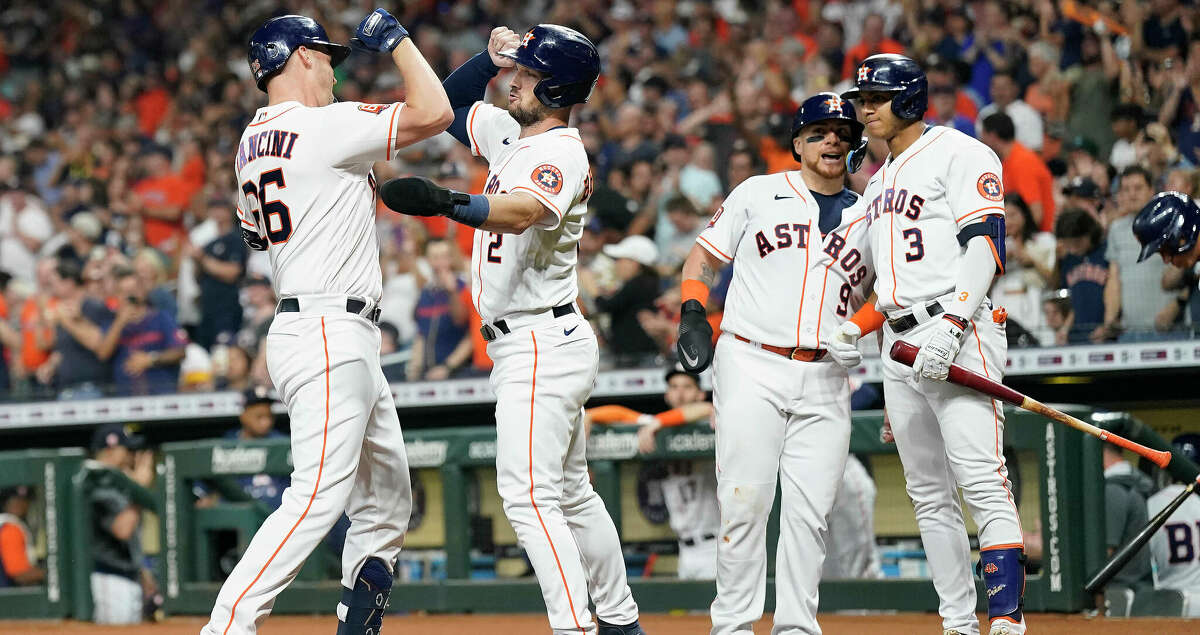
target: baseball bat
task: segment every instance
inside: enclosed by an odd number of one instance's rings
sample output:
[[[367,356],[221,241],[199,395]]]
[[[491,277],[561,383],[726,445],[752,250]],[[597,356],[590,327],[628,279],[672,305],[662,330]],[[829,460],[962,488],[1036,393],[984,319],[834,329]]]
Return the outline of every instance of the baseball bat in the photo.
[[[1085,585],[1085,589],[1088,594],[1093,594],[1105,587],[1112,577],[1123,568],[1134,555],[1143,548],[1153,535],[1196,489],[1198,482],[1193,481],[1176,497],[1153,518],[1147,524],[1136,536],[1118,550],[1099,572],[1094,575]]]
[[[987,377],[956,364],[951,364],[948,375],[948,381],[979,391],[989,396],[1014,405],[1028,411],[1040,414],[1075,429],[1132,452],[1149,460],[1162,469],[1171,461],[1171,452],[1153,449],[1097,427],[1042,403]],[[896,341],[891,348],[890,355],[893,360],[912,367],[919,347],[903,341]]]

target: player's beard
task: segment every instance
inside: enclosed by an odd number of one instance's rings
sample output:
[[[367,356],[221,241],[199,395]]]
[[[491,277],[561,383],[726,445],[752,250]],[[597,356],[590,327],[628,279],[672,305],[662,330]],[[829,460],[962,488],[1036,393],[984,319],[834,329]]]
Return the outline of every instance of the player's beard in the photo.
[[[818,160],[812,164],[811,169],[818,175],[823,178],[833,179],[838,178],[843,178],[846,170],[844,159],[839,165],[828,165],[820,160],[820,155],[818,155]]]
[[[532,126],[546,119],[549,114],[549,109],[539,102],[537,102],[529,107],[522,106],[519,102],[511,104],[509,108],[509,113],[518,123],[521,127],[527,127]]]

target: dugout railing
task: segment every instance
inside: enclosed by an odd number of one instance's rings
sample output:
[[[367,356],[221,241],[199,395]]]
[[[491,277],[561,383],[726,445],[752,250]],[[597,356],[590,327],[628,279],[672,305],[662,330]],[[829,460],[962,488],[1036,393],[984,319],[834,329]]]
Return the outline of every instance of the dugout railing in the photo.
[[[63,617],[73,612],[72,598],[77,580],[87,578],[87,573],[78,571],[69,538],[80,521],[68,499],[73,475],[77,473],[84,460],[83,452],[78,449],[58,450],[31,450],[0,453],[0,489],[21,485],[31,486],[37,497],[26,519],[32,530],[38,534],[39,551],[43,554],[43,565],[46,571],[45,583],[36,586],[0,588],[0,616],[13,619],[48,618]]]
[[[1094,571],[1104,562],[1103,483],[1098,440],[1025,411],[1008,411],[1005,444],[1021,456],[1036,457],[1036,466],[1023,469],[1025,494],[1038,500],[1021,504],[1026,526],[1035,526],[1039,512],[1043,547],[1041,572],[1028,578],[1025,603],[1028,611],[1072,612],[1092,606],[1082,589],[1087,572]],[[494,427],[405,432],[410,465],[416,472],[435,471],[439,487],[430,488],[430,513],[441,513],[440,547],[445,553],[445,577],[441,580],[399,583],[392,601],[393,609],[450,612],[536,612],[544,609],[537,585],[532,578],[481,580],[471,578],[471,505],[478,488],[496,488],[487,474],[495,459]],[[242,504],[196,510],[191,481],[260,473],[287,474],[291,470],[288,440],[233,443],[222,441],[174,443],[161,446],[161,546],[159,573],[169,614],[203,614],[210,611],[220,583],[211,577],[211,554],[204,550],[204,530],[223,529],[237,532],[239,547],[247,542],[262,513]],[[651,455],[637,455],[635,427],[595,428],[587,449],[595,486],[621,529],[622,462],[646,459],[711,459],[716,437],[707,427],[687,426],[660,432],[657,452]],[[821,584],[821,610],[936,610],[938,601],[929,579],[827,580]],[[631,576],[630,583],[643,611],[706,610],[715,592],[714,583]],[[277,600],[275,612],[324,612],[339,600],[339,581],[309,579],[298,579]],[[878,440],[882,412],[855,413],[851,450],[862,455],[894,455],[895,448]],[[768,554],[773,558],[778,531],[778,495],[769,530]],[[1086,418],[1091,413],[1079,407],[1063,407],[1073,415]],[[774,602],[773,582],[768,580],[768,611]],[[979,584],[980,609],[986,609],[986,596]]]

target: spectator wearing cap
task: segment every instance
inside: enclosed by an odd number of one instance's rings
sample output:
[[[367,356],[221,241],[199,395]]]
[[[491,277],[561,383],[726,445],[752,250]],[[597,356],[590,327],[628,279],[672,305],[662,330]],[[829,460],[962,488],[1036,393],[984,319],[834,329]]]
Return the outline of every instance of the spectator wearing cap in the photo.
[[[1071,315],[1065,325],[1067,344],[1107,341],[1115,337],[1112,326],[1104,324],[1106,315],[1117,312],[1107,307],[1107,303],[1118,301],[1116,297],[1105,293],[1109,275],[1109,263],[1104,257],[1103,230],[1098,220],[1085,210],[1066,207],[1056,222],[1056,236],[1058,248],[1058,285],[1068,290],[1071,304]]]
[[[199,288],[199,301],[200,319],[195,331],[196,342],[207,349],[211,349],[219,334],[227,334],[232,338],[242,327],[243,311],[239,296],[241,281],[245,273],[248,251],[238,228],[234,227],[234,212],[224,201],[210,201],[207,208],[210,219],[216,220],[218,236],[202,246],[189,245],[189,254],[198,267],[196,277]]]
[[[1076,176],[1069,180],[1063,189],[1064,199],[1063,207],[1082,210],[1088,213],[1099,223],[1103,224],[1103,199],[1099,187],[1090,176]],[[1057,233],[1057,219],[1055,219],[1055,225]]]
[[[91,444],[92,458],[85,463],[88,504],[91,509],[91,541],[93,569],[90,578],[93,606],[93,621],[100,624],[135,624],[141,621],[146,596],[156,594],[157,587],[152,574],[145,566],[141,538],[141,518],[143,509],[154,510],[156,506],[150,490],[155,476],[154,458],[152,452],[143,449],[143,439],[129,434],[123,425],[107,424],[95,429]]]
[[[84,296],[81,267],[75,260],[60,260],[56,266],[52,285],[55,303],[47,309],[48,320],[55,330],[53,354],[36,370],[38,382],[56,387],[60,399],[86,399],[99,397],[110,379],[110,368],[106,358],[100,357],[97,352],[103,336],[102,326],[111,319],[111,313],[101,302]]]
[[[659,294],[659,278],[654,266],[658,259],[658,251],[653,241],[644,236],[635,235],[627,237],[617,244],[604,247],[603,253],[614,260],[614,271],[620,287],[611,295],[595,297],[595,304],[598,311],[608,314],[611,320],[607,341],[609,350],[618,357],[618,363],[634,361],[642,356],[658,353],[659,347],[653,338],[645,332],[639,321],[638,314],[643,311],[655,311],[655,301]]]
[[[14,278],[30,283],[34,282],[37,257],[44,243],[54,235],[54,228],[49,215],[43,203],[24,188],[17,188],[0,196],[0,269],[9,272]]]
[[[263,386],[254,386],[243,391],[243,406],[238,418],[240,427],[225,434],[224,439],[240,441],[284,438],[288,436],[276,429],[272,407],[276,401],[269,390]],[[272,511],[280,506],[284,490],[290,485],[290,478],[286,476],[264,474],[239,476],[236,480],[247,495],[267,505]]]
[[[118,394],[133,395],[160,394],[173,392],[178,385],[180,365],[185,353],[186,336],[169,314],[148,304],[146,288],[132,270],[124,269],[115,273],[119,297],[116,315],[105,323],[105,333],[95,353],[103,360],[112,360],[114,387]]]
[[[1034,220],[1034,227],[1052,227],[1056,210],[1053,178],[1048,168],[1038,155],[1015,138],[1015,131],[1012,119],[1004,112],[996,112],[983,119],[980,126],[981,134],[980,138],[1002,161],[1004,188],[1006,192],[1019,194],[1028,206]]]
[[[984,120],[990,115],[1001,112],[1010,117],[1015,131],[1015,139],[1028,149],[1036,153],[1042,149],[1044,135],[1042,118],[1040,114],[1020,98],[1019,85],[1015,73],[1010,69],[997,69],[992,76],[990,84],[992,102],[980,110],[977,122],[977,132],[981,132]]]
[[[1111,127],[1115,138],[1109,157],[1109,163],[1114,169],[1121,171],[1137,162],[1137,154],[1135,142],[1142,126],[1142,108],[1136,104],[1126,103],[1118,106],[1113,110]]]
[[[42,247],[42,253],[51,254],[59,258],[76,260],[81,262],[87,260],[96,244],[103,234],[103,227],[98,217],[90,211],[80,211],[71,216],[64,232],[56,234],[44,243]]]
[[[1118,299],[1105,302],[1109,308],[1119,308],[1119,320],[1124,330],[1120,341],[1136,341],[1155,338],[1156,326],[1168,326],[1157,324],[1160,314],[1175,312],[1175,294],[1163,288],[1164,262],[1159,258],[1150,258],[1138,263],[1141,246],[1133,232],[1133,220],[1154,194],[1151,174],[1144,167],[1132,166],[1121,172],[1114,217],[1108,225],[1105,258],[1109,263],[1109,283],[1112,288],[1105,293]],[[1106,314],[1106,324],[1116,323],[1118,316]]]
[[[27,517],[33,497],[33,490],[28,484],[0,489],[0,587],[25,586],[40,584],[46,577],[45,569],[38,567],[34,539],[27,523]]]
[[[422,290],[414,311],[418,327],[406,373],[410,380],[439,380],[448,378],[471,359],[473,344],[468,328],[469,312],[462,291],[468,287],[458,272],[454,245],[444,239],[431,239],[425,245],[425,258],[431,269],[430,279]]]

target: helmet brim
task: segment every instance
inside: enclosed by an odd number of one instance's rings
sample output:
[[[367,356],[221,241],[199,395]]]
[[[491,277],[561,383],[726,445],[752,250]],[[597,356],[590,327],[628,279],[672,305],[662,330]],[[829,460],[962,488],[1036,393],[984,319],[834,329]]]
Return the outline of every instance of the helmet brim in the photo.
[[[1161,240],[1154,240],[1142,246],[1137,262],[1141,263],[1159,252],[1161,249],[1163,241]]]
[[[900,92],[904,89],[894,85],[867,83],[857,85],[853,88],[841,94],[841,99],[852,100],[856,100],[861,98],[861,93],[866,92],[871,92],[894,93]]]
[[[336,67],[346,60],[351,52],[351,48],[347,46],[327,41],[318,40],[306,43],[300,45],[311,47],[318,46],[327,49],[326,52],[331,56],[331,66]]]

